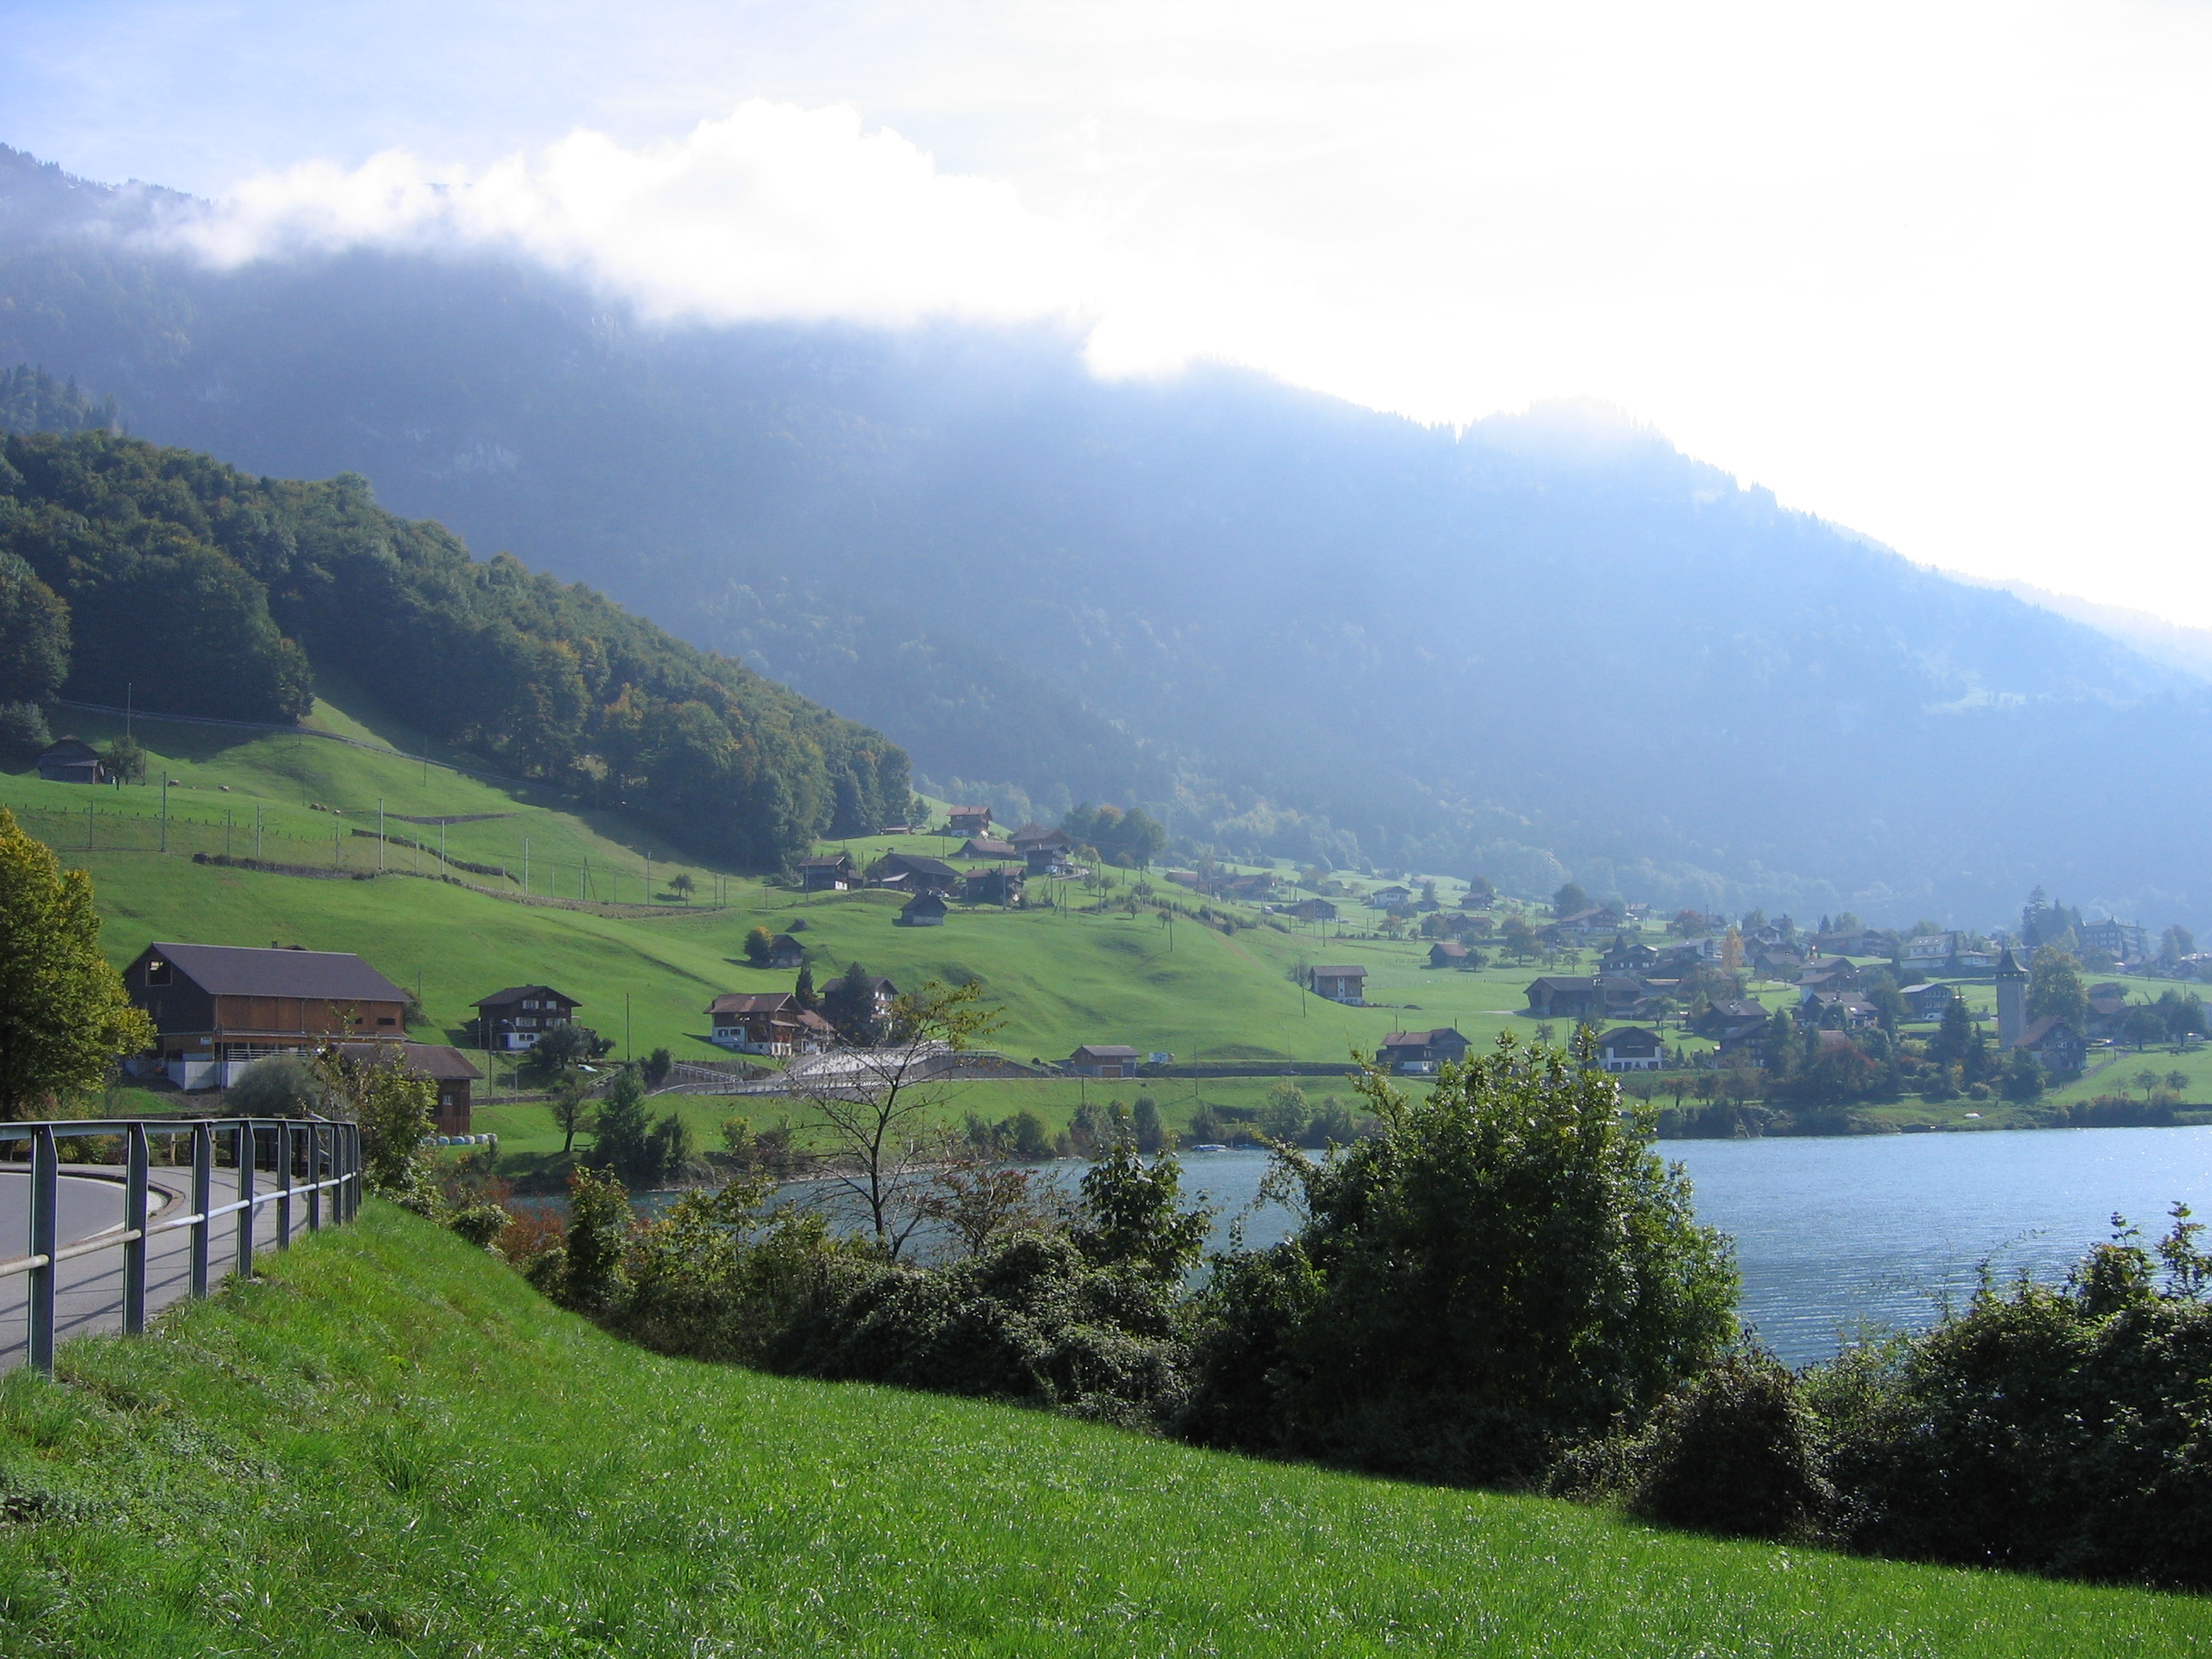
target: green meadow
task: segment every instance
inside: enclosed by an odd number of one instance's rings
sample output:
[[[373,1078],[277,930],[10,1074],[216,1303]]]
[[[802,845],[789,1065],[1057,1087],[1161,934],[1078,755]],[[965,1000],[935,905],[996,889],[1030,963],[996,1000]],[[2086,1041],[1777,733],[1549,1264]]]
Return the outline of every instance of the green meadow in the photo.
[[[534,1659],[818,1654],[890,1656],[1453,1655],[1825,1659],[2098,1659],[2212,1650],[2212,1607],[2196,1598],[1868,1560],[1656,1531],[1606,1511],[1547,1500],[1421,1487],[1223,1455],[1010,1407],[866,1388],[790,1381],[648,1354],[550,1306],[493,1256],[374,1200],[356,1228],[315,1237],[209,1302],[166,1315],[154,1336],[65,1344],[55,1382],[18,1370],[0,1383],[0,1633],[8,1653],[128,1659],[215,1653],[483,1655]]]

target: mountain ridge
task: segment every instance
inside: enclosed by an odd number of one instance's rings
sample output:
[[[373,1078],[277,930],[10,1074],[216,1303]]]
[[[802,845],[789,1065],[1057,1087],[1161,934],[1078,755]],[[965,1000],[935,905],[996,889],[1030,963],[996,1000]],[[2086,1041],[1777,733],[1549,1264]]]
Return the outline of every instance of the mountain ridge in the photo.
[[[19,163],[0,173],[9,222],[37,228],[0,264],[0,360],[37,362],[118,398],[133,428],[274,474],[364,473],[400,512],[446,522],[478,547],[514,547],[901,739],[928,782],[1048,816],[1082,796],[1142,804],[1186,842],[1224,850],[1479,872],[1530,892],[1571,874],[1589,890],[1662,903],[1996,921],[2038,881],[2087,903],[2200,922],[2212,914],[2212,870],[2182,829],[2203,787],[2167,775],[2207,712],[2202,685],[2077,622],[1944,577],[1679,453],[1653,432],[1598,434],[1550,409],[1447,432],[1207,364],[1163,382],[1099,382],[1064,329],[651,325],[555,274],[506,258],[354,249],[211,270],[124,238],[84,234],[85,195],[43,182],[76,216],[27,204]],[[125,216],[173,210],[172,198],[131,195]],[[2110,811],[2110,799],[2172,801],[2154,814]]]

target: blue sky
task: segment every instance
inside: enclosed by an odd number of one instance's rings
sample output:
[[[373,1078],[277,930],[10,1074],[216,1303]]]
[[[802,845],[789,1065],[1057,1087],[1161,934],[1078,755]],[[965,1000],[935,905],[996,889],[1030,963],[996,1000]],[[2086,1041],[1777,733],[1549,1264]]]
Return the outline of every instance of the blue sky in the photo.
[[[143,178],[228,200],[219,257],[272,257],[304,240],[449,237],[516,240],[665,314],[1071,314],[1089,325],[1102,373],[1158,373],[1203,352],[1426,420],[1460,421],[1551,398],[1591,397],[1657,426],[1685,448],[1926,562],[2212,623],[2212,555],[2197,480],[2211,443],[2212,313],[2201,301],[2212,255],[2212,18],[2200,3],[1680,4],[1572,0],[1548,5],[1036,0],[929,4],[118,3],[0,3],[0,139],[97,179]]]

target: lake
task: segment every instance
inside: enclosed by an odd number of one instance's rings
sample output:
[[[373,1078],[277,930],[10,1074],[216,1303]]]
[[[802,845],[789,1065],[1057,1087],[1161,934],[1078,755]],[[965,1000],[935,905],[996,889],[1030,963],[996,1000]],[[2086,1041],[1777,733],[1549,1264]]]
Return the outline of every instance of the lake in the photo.
[[[2212,1126],[2187,1127],[2009,1131],[1659,1143],[1660,1155],[1687,1168],[1699,1218],[1735,1237],[1743,1283],[1741,1312],[1760,1339],[1793,1365],[1832,1355],[1842,1334],[1868,1324],[1910,1328],[1932,1322],[1947,1296],[1956,1304],[1972,1294],[1979,1263],[1987,1259],[2002,1279],[2023,1272],[2056,1282],[2090,1245],[2111,1236],[2111,1214],[2122,1212],[2152,1241],[2165,1231],[2169,1204],[2179,1199],[2212,1221]],[[1254,1204],[1268,1159],[1255,1151],[1184,1153],[1184,1191],[1218,1207],[1212,1246],[1225,1246],[1231,1221],[1242,1215],[1246,1246],[1258,1249],[1283,1238],[1292,1219],[1285,1210]],[[1085,1166],[1069,1162],[1047,1167],[1072,1187]],[[661,1208],[674,1194],[641,1194],[641,1209]]]
[[[2120,1211],[2151,1240],[2166,1231],[2167,1207],[2177,1198],[2212,1220],[2212,1127],[1954,1133],[1659,1143],[1660,1155],[1687,1168],[1700,1219],[1735,1237],[1743,1281],[1742,1316],[1792,1365],[1832,1355],[1842,1333],[1866,1323],[1914,1328],[1932,1322],[1945,1296],[1963,1302],[1985,1259],[2006,1279],[2021,1272],[2057,1281],[2090,1245],[2111,1236],[2111,1214]],[[1236,1152],[1185,1155],[1186,1188],[1233,1212],[1252,1202],[1267,1162],[1259,1153]],[[1279,1210],[1249,1212],[1244,1225],[1248,1246],[1280,1239],[1291,1218]]]

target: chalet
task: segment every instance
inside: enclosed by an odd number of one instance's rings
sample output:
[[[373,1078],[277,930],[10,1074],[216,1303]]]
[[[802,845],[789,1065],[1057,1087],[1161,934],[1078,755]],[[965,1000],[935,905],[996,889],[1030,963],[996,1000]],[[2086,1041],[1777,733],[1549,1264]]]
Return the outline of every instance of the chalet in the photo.
[[[1073,1075],[1106,1079],[1119,1079],[1135,1076],[1139,1052],[1129,1046],[1091,1044],[1079,1047],[1073,1052],[1066,1064],[1067,1071]]]
[[[1866,1029],[1879,1023],[1879,1011],[1864,997],[1850,991],[1814,991],[1800,999],[1796,1018],[1803,1024],[1826,1026],[1832,1018],[1839,1023],[1837,1029],[1853,1030]]]
[[[1014,908],[1023,904],[1026,870],[1019,866],[1000,866],[971,872],[964,878],[963,897],[966,902],[996,904]]]
[[[1600,1068],[1610,1073],[1661,1070],[1668,1054],[1663,1039],[1656,1031],[1633,1027],[1622,1027],[1606,1032],[1598,1041],[1598,1058]]]
[[[40,779],[48,781],[97,784],[106,781],[106,774],[95,750],[75,736],[64,736],[40,754],[37,762]]]
[[[2079,1073],[2086,1060],[2086,1045],[2081,1034],[2062,1016],[2045,1016],[2027,1024],[2010,1047],[2033,1054],[2046,1071],[2063,1073]]]
[[[1334,921],[1339,919],[1336,905],[1325,899],[1310,897],[1288,907],[1289,914],[1301,920],[1310,921]]]
[[[1903,988],[1899,994],[1905,1004],[1910,1018],[1916,1021],[1937,1021],[1942,1018],[1957,994],[1954,988],[1948,985],[1923,981]]]
[[[2127,1009],[2125,988],[2117,983],[2101,983],[2089,988],[2087,994],[2087,1017],[2086,1036],[2092,1040],[2120,1038]]]
[[[1310,969],[1310,984],[1314,994],[1332,1001],[1356,1006],[1364,1005],[1364,986],[1367,970],[1359,964],[1316,965]]]
[[[796,969],[805,963],[805,948],[791,933],[778,933],[771,940],[765,964],[769,969],[782,970]]]
[[[706,1011],[712,1023],[709,1040],[720,1047],[740,1052],[781,1057],[817,1051],[828,1045],[830,1031],[821,1017],[801,1006],[793,993],[728,994],[717,997]]]
[[[811,857],[799,860],[798,866],[803,891],[847,891],[856,884],[858,878],[855,864],[848,854],[839,852],[835,854]]]
[[[1385,910],[1404,908],[1409,904],[1414,896],[1413,891],[1402,885],[1394,884],[1377,889],[1368,895],[1365,902],[1370,908]]]
[[[1619,913],[1597,907],[1590,907],[1558,919],[1546,932],[1563,939],[1586,939],[1615,927],[1619,920]]]
[[[265,949],[155,942],[124,969],[125,993],[153,1019],[160,1065],[177,1087],[188,1090],[232,1085],[244,1066],[270,1053],[310,1051],[334,1039],[380,1037],[404,1041],[408,994],[352,954],[273,947]]]
[[[1730,999],[1715,1002],[1691,1024],[1695,1032],[1714,1042],[1723,1055],[1747,1051],[1760,1057],[1771,1027],[1769,1012],[1757,1002],[1747,1000]]]
[[[1539,1019],[1593,1019],[1603,1013],[1601,988],[1595,976],[1577,977],[1546,976],[1535,980],[1526,988],[1527,1013]]]
[[[869,868],[868,879],[870,885],[909,893],[933,893],[941,896],[957,893],[961,887],[961,873],[942,860],[916,854],[890,854]]]
[[[537,984],[507,988],[474,1003],[478,1013],[471,1032],[479,1047],[507,1052],[531,1049],[547,1031],[571,1023],[580,1003],[545,985]]]
[[[1659,988],[1638,975],[1624,972],[1606,972],[1597,976],[1602,1009],[1609,1018],[1649,1018],[1660,994]]]
[[[1615,940],[1601,958],[1601,969],[1607,972],[1644,972],[1656,968],[1660,961],[1659,952],[1649,945],[1628,939],[1624,936],[1616,936]]]
[[[1969,947],[1959,951],[1954,956],[1953,964],[1954,970],[1961,974],[1990,972],[1997,966],[1998,952],[1986,948]]]
[[[1466,968],[1470,952],[1464,944],[1455,940],[1443,939],[1434,942],[1430,951],[1428,965],[1431,968]]]
[[[1900,968],[1926,971],[1942,971],[1956,956],[1958,934],[1946,932],[1906,938],[1900,943],[1897,960]]]
[[[1064,830],[1048,829],[1032,822],[1016,830],[1008,839],[1027,865],[1030,874],[1040,875],[1061,874],[1070,871],[1073,842]]]
[[[1801,1000],[1816,994],[1858,990],[1863,983],[1863,977],[1858,967],[1845,960],[1822,958],[1808,964],[1797,981]]]
[[[2078,931],[2078,940],[2084,952],[2101,952],[2118,961],[2138,961],[2151,954],[2147,930],[2138,925],[2107,919],[2085,922]]]
[[[333,1045],[343,1058],[358,1065],[397,1064],[409,1076],[430,1081],[436,1087],[435,1133],[441,1136],[465,1136],[471,1133],[472,1085],[483,1074],[459,1050],[446,1045],[390,1041],[385,1042],[347,1042]]]
[[[1216,889],[1220,896],[1246,902],[1261,902],[1273,896],[1278,878],[1270,872],[1224,877]]]
[[[984,836],[970,837],[963,844],[955,856],[964,859],[984,860],[1009,860],[1020,855],[1012,842]]]
[[[1401,1075],[1429,1074],[1440,1064],[1463,1061],[1468,1045],[1467,1037],[1452,1026],[1424,1030],[1392,1032],[1383,1037],[1377,1054],[1386,1070]]]
[[[988,806],[982,805],[955,806],[950,810],[949,831],[951,835],[967,837],[988,836],[991,827],[992,815]]]
[[[1761,977],[1772,981],[1794,981],[1800,976],[1805,967],[1804,960],[1794,952],[1781,949],[1761,949],[1751,957],[1751,965]]]
[[[922,891],[908,900],[896,920],[896,925],[909,927],[933,927],[944,925],[948,908],[944,899],[933,891]]]

